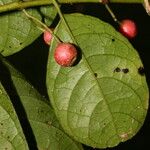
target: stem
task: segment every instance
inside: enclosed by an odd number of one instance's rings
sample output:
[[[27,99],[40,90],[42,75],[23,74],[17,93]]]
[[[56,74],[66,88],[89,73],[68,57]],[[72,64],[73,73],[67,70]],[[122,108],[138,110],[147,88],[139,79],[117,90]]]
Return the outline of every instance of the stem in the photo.
[[[27,1],[25,2],[21,1],[9,3],[2,5],[0,5],[0,12],[5,12],[14,10],[18,10],[28,8],[39,6],[43,6],[46,5],[51,4],[50,0],[36,0],[34,1]]]
[[[32,1],[32,0],[25,1],[21,0],[23,1],[14,2],[1,5],[0,6],[0,13],[14,10],[19,10],[21,9],[34,7],[39,6],[49,5],[52,4],[52,0],[36,0]],[[99,0],[58,0],[58,1],[60,4],[65,3],[99,3],[100,1],[100,3],[103,1]],[[143,0],[110,0],[110,3],[143,3]]]
[[[111,9],[108,5],[109,4],[105,4],[105,6],[108,11],[112,17],[115,22],[118,22],[118,20],[115,15]]]
[[[50,28],[49,29],[47,25],[43,23],[39,20],[36,18],[32,16],[28,13],[27,12],[24,8],[23,11],[26,16],[34,21],[35,21],[35,23],[39,24],[41,26],[47,31],[51,33],[52,35],[57,41],[58,42],[60,43],[61,41],[53,32]],[[39,27],[39,29],[43,31],[44,30]]]
[[[72,32],[69,27],[68,24],[65,19],[61,11],[57,2],[55,1],[57,0],[52,0],[53,2],[53,4],[57,10],[58,13],[61,19],[66,27],[66,29],[67,29],[69,34],[70,34],[72,40],[75,42],[75,40],[73,36]]]

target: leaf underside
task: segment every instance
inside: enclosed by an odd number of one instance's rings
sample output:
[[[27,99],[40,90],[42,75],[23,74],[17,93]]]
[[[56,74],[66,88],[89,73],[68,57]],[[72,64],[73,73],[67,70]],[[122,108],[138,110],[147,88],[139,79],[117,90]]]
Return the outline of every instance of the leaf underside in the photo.
[[[7,68],[10,74],[13,84],[16,89],[17,93],[25,111],[25,113],[20,117],[24,118],[28,117],[27,118],[31,127],[32,133],[29,131],[28,135],[33,134],[34,137],[37,145],[34,145],[36,147],[40,150],[72,150],[83,150],[81,144],[78,143],[73,140],[64,133],[57,120],[52,108],[50,106],[46,99],[37,92],[32,85],[30,85],[18,71],[12,67],[9,63],[4,60],[3,61],[3,62]],[[21,140],[13,135],[13,133],[20,129],[19,128],[19,127],[14,125],[14,122],[12,125],[9,120],[13,119],[12,118],[12,112],[16,112],[15,111],[13,107],[11,112],[8,117],[7,112],[8,114],[9,106],[5,101],[7,101],[2,97],[0,97],[0,149],[3,149],[4,146],[10,143],[11,143],[11,148],[7,148],[9,149],[13,149],[12,147],[17,150],[27,150],[27,148],[23,148],[19,145],[23,144],[18,140]],[[9,136],[9,138],[7,142],[7,143],[3,140]],[[5,126],[5,128],[2,128],[1,126],[2,122]],[[15,142],[10,142],[12,138]],[[33,142],[33,139],[28,140],[28,141]],[[23,110],[21,108],[20,112],[21,114]],[[0,96],[3,95],[1,91]],[[3,136],[1,136],[1,133],[3,133]],[[5,93],[6,95],[7,97],[7,93]],[[15,131],[14,127],[16,127]],[[25,126],[25,124],[22,125]],[[4,111],[5,108],[5,113]]]
[[[37,24],[36,24],[31,20],[20,10],[21,11],[16,11],[8,13],[5,13],[1,14],[0,19],[0,53],[4,56],[8,56],[13,54],[21,50],[25,47],[29,45],[34,41],[41,35],[42,31],[39,29]],[[44,6],[39,9],[28,9],[27,12],[31,15],[38,19],[42,21],[43,17],[47,25],[51,25],[57,13],[53,6]],[[20,1],[21,0],[0,0],[0,5],[3,5],[8,3]]]
[[[62,41],[74,43],[78,47],[79,57],[78,63],[72,67],[62,67],[57,64],[54,59],[54,51],[57,44],[54,39],[51,45],[48,61],[47,72],[47,87],[49,96],[57,117],[66,132],[78,141],[93,147],[101,148],[112,147],[133,137],[141,127],[144,121],[148,107],[148,98],[149,94],[145,76],[139,70],[144,68],[138,54],[128,41],[110,25],[96,18],[79,14],[74,14],[70,15],[66,15],[65,17],[74,38],[71,37],[69,32],[63,22],[60,22],[54,32],[59,36]]]

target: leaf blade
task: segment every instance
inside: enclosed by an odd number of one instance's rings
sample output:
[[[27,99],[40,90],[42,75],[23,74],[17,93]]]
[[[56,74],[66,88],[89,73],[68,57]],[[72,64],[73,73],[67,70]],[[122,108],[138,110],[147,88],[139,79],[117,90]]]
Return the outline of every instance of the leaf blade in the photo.
[[[52,43],[48,60],[47,75],[47,82],[48,92],[57,117],[66,132],[72,136],[77,140],[91,146],[100,148],[111,147],[116,145],[123,141],[125,141],[135,135],[142,125],[148,108],[148,91],[145,76],[141,76],[138,72],[139,67],[143,66],[138,54],[127,40],[117,32],[109,25],[95,18],[78,14],[74,14],[70,15],[66,15],[67,22],[76,41],[74,41],[81,50],[82,56],[80,62],[75,66],[71,68],[65,68],[58,66],[53,57],[56,44],[55,39]],[[62,22],[60,22],[55,31],[55,32],[63,42],[73,42],[70,36]],[[118,104],[111,105],[115,99]],[[116,72],[116,68],[120,68],[120,72]],[[128,107],[130,108],[128,113]]]
[[[54,113],[52,109],[46,99],[39,94],[32,85],[29,84],[24,78],[21,73],[20,73],[15,69],[7,62],[3,59],[4,64],[6,65],[10,72],[11,76],[11,78],[19,96],[26,113],[27,117],[28,120],[31,126],[37,144],[37,148],[40,149],[57,150],[61,149],[64,150],[68,149],[77,150],[81,150],[83,149],[81,145],[75,141],[70,138],[69,136],[64,133],[56,118]],[[30,139],[31,141],[32,143],[32,139]]]
[[[27,150],[28,148],[28,146],[25,139],[23,132],[21,128],[20,123],[18,120],[18,118],[15,111],[14,112],[13,106],[8,96],[1,83],[0,84],[0,118],[0,149],[18,149]]]

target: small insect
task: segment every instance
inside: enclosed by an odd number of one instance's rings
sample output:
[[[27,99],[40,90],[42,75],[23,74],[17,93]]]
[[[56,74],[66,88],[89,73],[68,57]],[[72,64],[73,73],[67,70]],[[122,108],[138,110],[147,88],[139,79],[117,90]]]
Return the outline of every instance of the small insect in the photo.
[[[139,67],[138,69],[138,73],[142,76],[146,75],[145,74],[144,68],[143,67]]]

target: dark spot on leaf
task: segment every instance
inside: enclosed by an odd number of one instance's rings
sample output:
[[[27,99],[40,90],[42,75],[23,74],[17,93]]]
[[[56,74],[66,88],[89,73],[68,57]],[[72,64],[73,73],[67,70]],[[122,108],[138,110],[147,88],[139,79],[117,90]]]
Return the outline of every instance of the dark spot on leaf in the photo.
[[[112,42],[116,41],[114,40],[116,39],[112,39]]]
[[[114,69],[114,72],[120,72],[122,70],[118,67]]]
[[[0,123],[1,126],[3,126],[3,123]]]
[[[10,45],[9,48],[12,48]]]
[[[9,137],[11,136],[7,136],[7,139],[11,138]]]
[[[8,150],[7,146],[5,149],[6,150]]]
[[[143,67],[139,67],[138,69],[138,73],[143,76],[145,75],[145,72]]]
[[[21,45],[24,43],[20,42],[20,46]]]
[[[94,76],[97,77],[97,73],[94,73]]]
[[[122,68],[123,73],[128,73],[129,71],[129,69],[127,68],[123,69]]]

